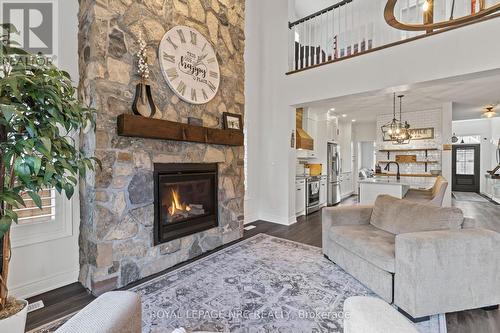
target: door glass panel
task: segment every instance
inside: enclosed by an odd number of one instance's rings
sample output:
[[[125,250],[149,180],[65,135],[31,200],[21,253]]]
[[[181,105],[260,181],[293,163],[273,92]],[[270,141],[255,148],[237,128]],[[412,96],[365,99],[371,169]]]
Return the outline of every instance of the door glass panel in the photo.
[[[474,148],[457,148],[456,153],[456,175],[474,175],[474,166],[475,152]]]

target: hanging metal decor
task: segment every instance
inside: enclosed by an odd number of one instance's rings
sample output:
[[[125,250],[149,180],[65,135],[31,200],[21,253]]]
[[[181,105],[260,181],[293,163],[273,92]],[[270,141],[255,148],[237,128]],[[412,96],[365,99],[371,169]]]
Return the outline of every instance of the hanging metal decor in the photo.
[[[450,17],[448,20],[439,22],[434,22],[434,4],[435,0],[426,0],[422,8],[423,10],[423,20],[422,24],[415,24],[400,22],[395,16],[395,11],[398,0],[388,0],[384,12],[384,16],[387,23],[396,29],[410,31],[424,31],[431,32],[435,30],[461,25],[473,22],[497,12],[500,11],[500,3],[494,4],[488,7],[485,0],[478,0],[479,6],[477,12],[475,7],[471,6],[471,14],[457,18],[454,17],[455,1],[453,1],[451,11]]]
[[[410,129],[410,125],[406,120],[403,124],[402,117],[402,99],[405,95],[399,95],[398,97],[400,100],[400,109],[399,120],[397,119],[396,114],[396,95],[394,92],[393,99],[393,117],[392,121],[386,124],[381,127],[383,137],[389,139],[386,141],[391,141],[395,144],[400,145],[405,144],[409,144],[412,137]]]

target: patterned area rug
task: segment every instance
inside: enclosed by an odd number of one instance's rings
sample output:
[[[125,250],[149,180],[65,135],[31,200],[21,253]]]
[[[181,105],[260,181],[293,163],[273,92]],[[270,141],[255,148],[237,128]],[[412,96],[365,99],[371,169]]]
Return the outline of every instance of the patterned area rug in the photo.
[[[330,261],[323,257],[321,249],[314,247],[266,235],[260,234],[131,289],[141,295],[143,306],[143,332],[170,332],[176,328],[183,327],[190,331],[233,332],[342,332],[343,315],[342,310],[344,300],[350,296],[361,295],[375,296],[371,291]],[[418,329],[424,333],[439,333],[439,319],[436,315],[430,321],[418,325]],[[33,331],[37,333],[53,332],[49,326]]]

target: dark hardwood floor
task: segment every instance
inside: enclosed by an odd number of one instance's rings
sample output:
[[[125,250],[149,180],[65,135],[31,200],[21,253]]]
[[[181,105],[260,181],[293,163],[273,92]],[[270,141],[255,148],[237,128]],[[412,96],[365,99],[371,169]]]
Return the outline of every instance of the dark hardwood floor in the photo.
[[[29,304],[42,300],[45,306],[44,308],[30,312],[27,319],[26,330],[28,331],[77,311],[81,309],[95,299],[95,296],[91,295],[80,283],[75,283],[29,298],[28,300]]]
[[[27,331],[79,310],[96,298],[78,283],[70,285],[30,298],[29,303],[41,300],[45,303],[45,307],[28,314]],[[250,223],[257,228],[244,232],[244,239],[262,233],[314,246],[321,247],[321,212],[317,212],[306,217],[298,217],[298,222],[290,226],[286,226],[262,221]],[[500,310],[490,311],[476,310],[447,314],[448,333],[500,333]],[[453,205],[462,209],[466,216],[476,218],[483,226],[500,232],[500,206],[493,203],[483,203],[459,201],[454,200]],[[190,263],[199,257],[171,268],[162,272],[141,280],[127,287],[132,287]],[[352,197],[343,201],[340,205],[357,205],[357,197]],[[201,257],[209,255],[221,249],[220,248],[202,255]],[[223,248],[236,243],[226,244]]]

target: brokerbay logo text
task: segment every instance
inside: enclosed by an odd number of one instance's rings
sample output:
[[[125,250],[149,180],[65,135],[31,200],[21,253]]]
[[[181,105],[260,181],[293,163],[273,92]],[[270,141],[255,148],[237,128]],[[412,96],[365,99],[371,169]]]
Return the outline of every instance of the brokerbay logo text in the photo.
[[[0,11],[2,23],[9,23],[15,26],[19,33],[10,35],[10,40],[19,44],[15,46],[33,54],[41,53],[45,55],[54,55],[56,52],[56,28],[55,24],[57,16],[56,5],[57,7],[57,0],[40,0],[34,1],[4,0],[0,0]]]

